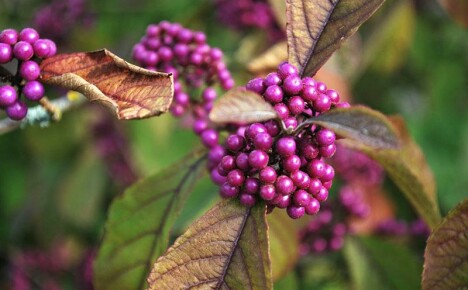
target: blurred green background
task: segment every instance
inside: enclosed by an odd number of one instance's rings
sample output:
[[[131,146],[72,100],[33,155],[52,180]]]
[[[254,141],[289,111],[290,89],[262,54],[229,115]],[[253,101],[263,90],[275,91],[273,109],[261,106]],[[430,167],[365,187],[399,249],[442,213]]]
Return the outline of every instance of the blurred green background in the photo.
[[[443,215],[468,195],[468,55],[468,31],[450,17],[439,5],[437,1],[406,1],[388,0],[380,11],[360,29],[359,47],[363,53],[358,68],[349,78],[355,103],[366,104],[385,113],[402,115],[407,122],[411,133],[424,152],[437,180],[438,196]],[[28,247],[46,247],[58,239],[71,239],[81,248],[93,247],[98,243],[106,216],[106,210],[113,197],[121,193],[123,188],[107,173],[105,161],[98,152],[92,127],[105,111],[87,105],[64,114],[63,119],[47,128],[31,127],[0,135],[0,255],[3,263],[10,251]],[[154,1],[132,0],[89,1],[87,9],[92,13],[92,23],[86,26],[77,25],[69,33],[64,46],[58,52],[85,51],[105,48],[130,61],[132,47],[144,33],[146,25],[164,20],[176,21],[192,29],[205,31],[210,45],[220,47],[225,53],[227,63],[240,86],[251,77],[245,68],[247,62],[268,47],[268,41],[260,30],[233,31],[219,24],[215,14],[213,1],[163,0]],[[167,114],[161,117],[138,121],[122,122],[116,125],[127,138],[132,165],[140,177],[153,173],[176,161],[192,150],[198,142],[191,130],[180,130],[180,123]],[[47,1],[15,0],[0,0],[0,29],[12,27],[18,29],[31,25],[35,11]],[[209,199],[216,197],[215,188],[205,181],[200,187],[206,195],[196,194],[189,200],[190,208],[184,212],[179,230],[195,215],[210,205]],[[398,206],[408,211],[408,204],[394,192]],[[61,93],[50,90],[49,96],[57,96]],[[324,268],[331,263],[324,260]]]

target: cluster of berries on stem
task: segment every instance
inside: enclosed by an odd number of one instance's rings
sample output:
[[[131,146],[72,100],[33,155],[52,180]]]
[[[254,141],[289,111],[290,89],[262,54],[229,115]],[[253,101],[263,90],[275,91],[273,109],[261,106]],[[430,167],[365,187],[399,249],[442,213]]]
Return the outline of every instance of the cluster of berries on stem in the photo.
[[[327,89],[326,85],[309,77],[301,78],[293,65],[286,62],[280,65],[277,71],[269,74],[264,78],[256,78],[248,82],[246,89],[257,93],[273,106],[281,120],[271,120],[242,127],[228,136],[225,142],[225,153],[217,167],[212,170],[211,175],[214,182],[220,185],[220,195],[225,198],[239,198],[241,203],[246,206],[252,206],[261,199],[266,202],[270,210],[276,207],[286,209],[289,216],[297,220],[305,214],[314,215],[319,211],[321,202],[326,201],[335,173],[333,167],[325,161],[334,155],[336,148],[334,131],[304,122],[309,118],[320,115],[334,107],[350,106],[346,103],[341,103],[337,91]]]
[[[25,102],[21,100],[22,95],[27,101],[39,101],[44,95],[44,87],[38,79],[41,71],[39,66],[40,60],[53,56],[56,52],[56,46],[54,42],[48,39],[41,39],[37,31],[32,28],[24,28],[19,33],[13,29],[6,29],[0,32],[0,65],[8,64],[17,59],[17,70],[15,75],[11,74],[5,67],[0,66],[0,109],[5,110],[9,118],[13,120],[22,120],[27,114],[28,108]]]

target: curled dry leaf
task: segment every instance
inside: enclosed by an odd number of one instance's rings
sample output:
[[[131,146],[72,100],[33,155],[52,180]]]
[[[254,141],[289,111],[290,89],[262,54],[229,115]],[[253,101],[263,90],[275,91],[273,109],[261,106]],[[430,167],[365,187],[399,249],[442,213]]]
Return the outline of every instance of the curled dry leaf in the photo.
[[[215,103],[213,108],[210,113],[209,117],[212,122],[220,124],[232,123],[239,124],[245,124],[264,121],[277,118],[277,114],[273,107],[258,94],[241,87],[235,88],[229,91],[220,99]]]
[[[313,76],[317,71],[326,61],[334,51],[338,49],[342,42],[353,34],[361,24],[367,20],[380,6],[385,0],[286,0],[287,20],[287,28],[288,56],[289,62],[297,66],[300,72],[301,76]]]
[[[100,102],[112,108],[119,119],[141,119],[161,114],[168,110],[173,98],[173,75],[150,71],[128,63],[105,49],[100,51],[65,54],[60,54],[44,60],[41,64],[41,81],[45,83],[59,86],[82,93],[90,100]]]
[[[267,227],[265,216],[265,207],[262,203],[252,208],[247,208],[235,200],[226,200],[219,203],[191,225],[184,234],[177,239],[172,247],[162,256],[158,259],[148,279],[149,289],[234,289],[255,289],[264,290],[272,289],[271,271],[268,240]]]
[[[400,145],[398,148],[376,148],[364,143],[358,138],[341,140],[342,144],[349,147],[363,152],[383,166],[388,175],[399,188],[419,214],[431,228],[438,224],[441,219],[436,194],[436,188],[433,174],[425,159],[424,155],[419,147],[411,138],[403,120],[398,117],[390,117],[388,118],[396,132]]]
[[[422,290],[443,290],[468,289],[468,199],[466,199],[449,213],[442,223],[435,228],[428,240],[425,252],[425,261],[422,282]]]
[[[105,233],[94,264],[94,287],[98,290],[110,289],[117,290],[138,290],[145,289],[146,279],[152,265],[156,260],[168,247],[170,231],[196,182],[200,180],[201,176],[205,171],[205,150],[196,150],[184,158],[178,163],[154,175],[144,178],[127,189],[123,195],[117,197],[113,202],[109,210],[109,214],[105,227]]]

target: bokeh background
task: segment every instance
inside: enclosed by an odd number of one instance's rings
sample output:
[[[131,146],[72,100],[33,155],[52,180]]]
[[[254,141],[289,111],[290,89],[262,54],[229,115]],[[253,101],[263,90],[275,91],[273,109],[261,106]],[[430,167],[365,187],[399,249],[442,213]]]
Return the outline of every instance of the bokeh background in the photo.
[[[167,114],[157,118],[139,121],[117,122],[106,110],[94,105],[87,104],[64,114],[62,120],[47,127],[31,126],[0,135],[0,289],[10,289],[16,268],[14,262],[31,256],[43,260],[43,266],[62,269],[44,278],[31,271],[28,275],[36,289],[89,289],[90,261],[102,235],[107,209],[111,200],[137,179],[158,171],[181,158],[198,144],[196,136],[189,130],[184,130],[184,124]],[[467,195],[468,177],[468,32],[463,23],[454,18],[436,1],[387,0],[382,8],[368,21],[340,54],[340,58],[327,66],[338,78],[330,81],[348,88],[353,103],[365,104],[390,115],[399,114],[406,120],[411,134],[424,152],[436,179],[441,210],[444,215]],[[232,28],[220,22],[219,15],[214,0],[169,0],[147,1],[139,0],[101,1],[67,0],[54,4],[50,1],[0,0],[0,29],[44,25],[45,32],[58,40],[59,52],[87,51],[105,48],[130,61],[132,47],[143,35],[147,25],[163,20],[176,21],[189,28],[206,32],[209,45],[221,48],[225,54],[225,59],[239,86],[252,77],[246,68],[249,63],[282,36],[268,34],[266,29],[251,27]],[[207,179],[198,186],[177,224],[175,232],[180,233],[187,224],[206,209],[217,198],[216,189]],[[336,280],[328,289],[347,289],[337,285],[347,280],[347,274],[337,275],[332,269],[339,256],[328,258],[321,256],[305,271],[315,278],[305,289],[315,289],[317,281]],[[416,218],[414,212],[391,182],[386,181],[385,192],[394,205],[397,218],[410,220]],[[50,88],[47,95],[52,98],[63,95],[63,91]],[[423,244],[411,248],[421,260]],[[56,5],[51,11],[43,10],[47,5]],[[61,265],[50,265],[50,260]]]

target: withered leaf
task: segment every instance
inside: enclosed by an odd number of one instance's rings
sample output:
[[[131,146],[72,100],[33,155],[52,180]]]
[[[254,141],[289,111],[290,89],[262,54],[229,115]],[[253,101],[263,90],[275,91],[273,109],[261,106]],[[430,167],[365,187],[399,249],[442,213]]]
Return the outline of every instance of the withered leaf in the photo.
[[[288,55],[289,62],[297,66],[300,72],[301,76],[313,76],[317,71],[326,61],[334,51],[338,49],[342,42],[353,34],[361,24],[367,20],[380,6],[385,0],[286,0]]]
[[[172,247],[162,256],[156,262],[148,280],[150,290],[173,289],[230,289],[234,290],[249,289],[267,290],[272,288],[271,272],[267,228],[265,216],[265,206],[260,203],[251,209],[243,206],[236,200],[224,200],[215,206],[190,226],[184,234],[177,239]]]
[[[220,124],[230,123],[239,124],[245,124],[264,121],[276,118],[277,114],[273,107],[263,99],[263,97],[254,92],[244,89],[246,88],[238,87],[240,88],[235,88],[229,91],[215,103],[213,108],[210,113],[209,117],[212,122]]]
[[[376,148],[366,144],[358,139],[345,139],[341,140],[342,144],[353,149],[359,150],[375,160],[384,167],[389,176],[402,192],[419,214],[431,228],[438,224],[440,220],[440,213],[436,196],[436,188],[433,174],[425,159],[424,155],[419,147],[411,138],[403,120],[398,117],[390,117],[388,118],[396,132],[400,145],[396,148]]]
[[[287,55],[287,42],[283,41],[278,43],[274,45],[266,51],[249,62],[247,67],[249,71],[256,75],[266,74],[272,71],[275,71],[280,63],[286,61],[288,56]]]
[[[468,289],[468,199],[466,199],[449,213],[447,217],[434,230],[428,240],[424,255],[425,261],[422,282],[422,290],[443,290]]]
[[[168,74],[150,71],[126,62],[106,49],[92,52],[82,52],[66,54],[60,54],[44,60],[41,64],[41,81],[47,84],[55,85],[80,92],[92,101],[97,101],[110,107],[116,114],[119,119],[141,119],[161,114],[168,110],[173,98],[173,76]]]
[[[156,174],[145,178],[130,187],[113,201],[109,211],[109,215],[105,225],[105,233],[94,264],[94,287],[98,290],[110,289],[117,290],[137,290],[146,289],[146,279],[151,267],[156,260],[168,247],[170,231],[196,182],[200,179],[205,170],[205,150],[197,150],[183,158],[180,162]]]
[[[276,210],[267,216],[269,231],[270,250],[272,269],[272,278],[274,282],[285,276],[288,272],[294,268],[299,259],[299,242],[297,230],[297,221],[290,218],[285,211],[280,210]]]
[[[313,123],[333,130],[336,134],[340,136],[357,140],[363,144],[375,148],[397,148],[399,145],[399,139],[396,130],[388,120],[386,116],[379,112],[364,106],[354,106],[350,108],[335,109],[321,115],[308,119],[306,123]]]

